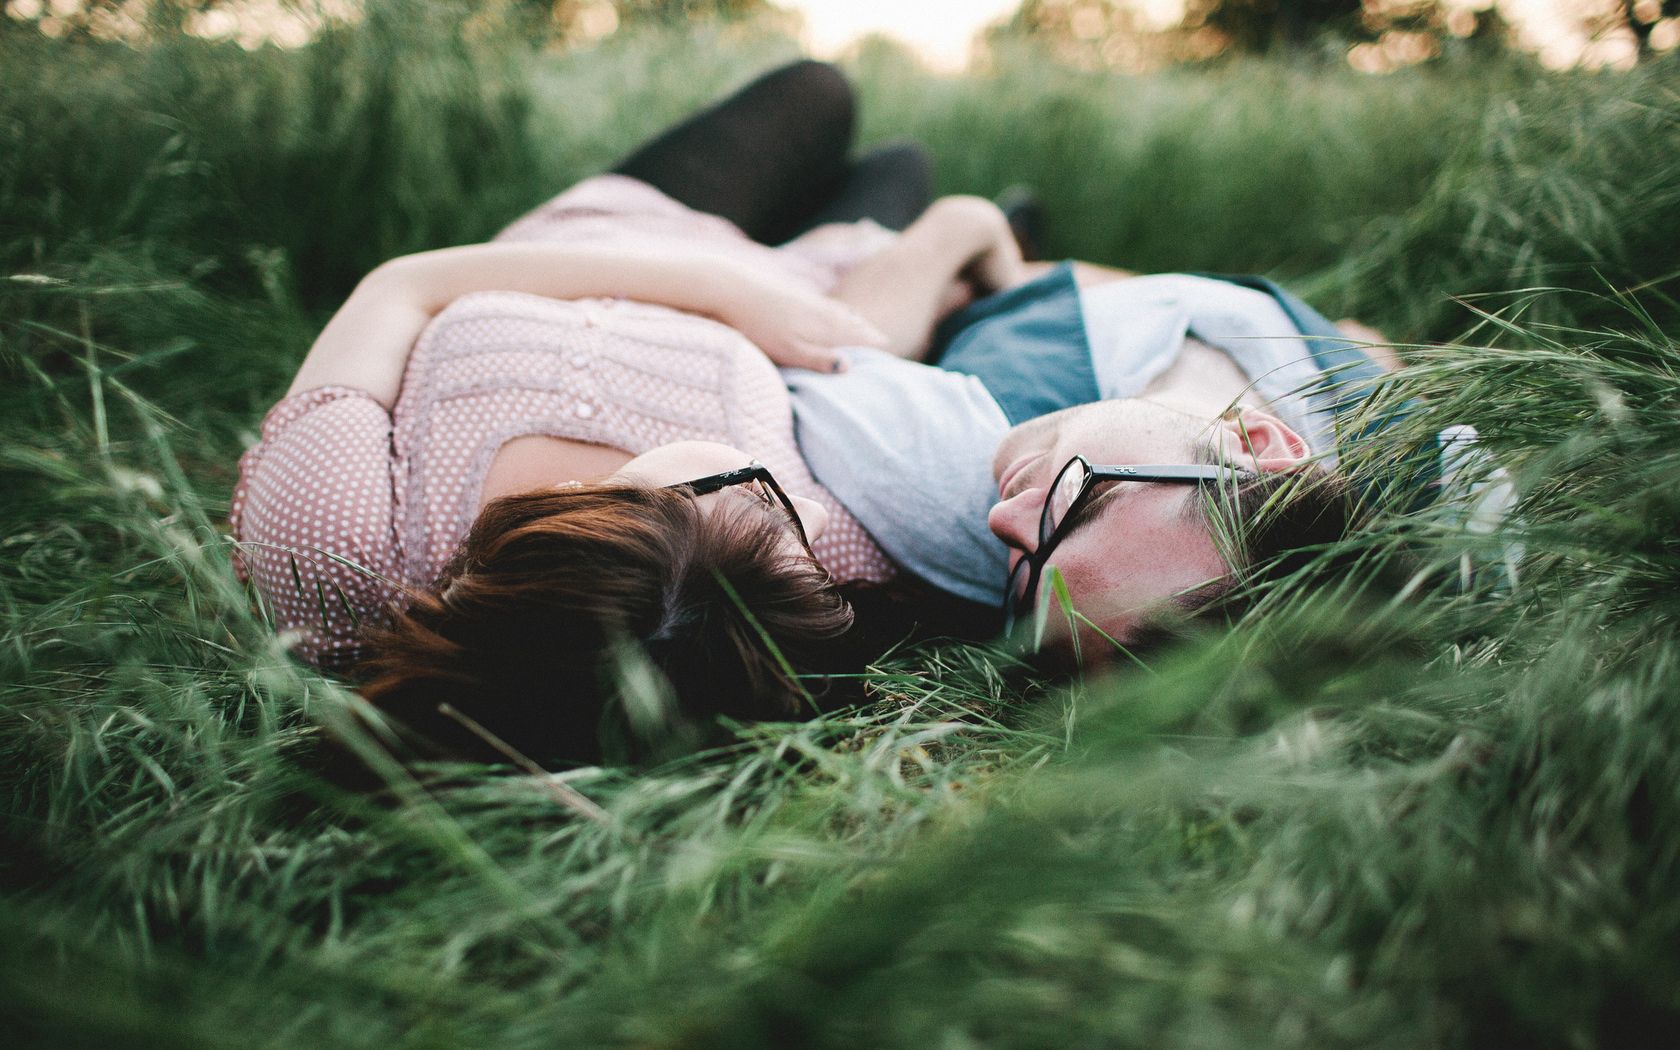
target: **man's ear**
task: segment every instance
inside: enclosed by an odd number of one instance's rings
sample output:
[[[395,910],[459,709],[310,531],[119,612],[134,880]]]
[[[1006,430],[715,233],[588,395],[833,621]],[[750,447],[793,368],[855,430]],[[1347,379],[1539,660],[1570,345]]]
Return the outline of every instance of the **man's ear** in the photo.
[[[1230,411],[1217,422],[1213,440],[1222,460],[1231,464],[1264,473],[1293,469],[1308,461],[1314,453],[1304,438],[1276,416],[1261,409],[1243,406]]]

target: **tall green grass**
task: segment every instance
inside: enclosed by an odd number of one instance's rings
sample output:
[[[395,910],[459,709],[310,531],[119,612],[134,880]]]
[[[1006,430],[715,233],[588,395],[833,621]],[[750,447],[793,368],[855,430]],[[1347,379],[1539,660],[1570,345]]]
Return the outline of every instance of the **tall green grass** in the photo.
[[[0,1011],[21,1042],[43,1045],[1230,1046],[1620,1045],[1666,1029],[1680,1011],[1680,649],[1680,419],[1674,407],[1680,112],[1672,61],[1625,75],[1543,75],[1524,65],[1426,69],[1384,78],[1281,62],[1134,78],[1081,75],[1011,54],[982,76],[934,79],[882,49],[857,62],[866,141],[914,134],[938,154],[941,190],[989,193],[1028,180],[1046,197],[1057,251],[1145,269],[1264,270],[1389,330],[1415,364],[1391,396],[1424,395],[1413,430],[1473,422],[1525,494],[1521,513],[1492,537],[1468,534],[1444,511],[1389,517],[1358,543],[1368,565],[1405,556],[1406,598],[1280,591],[1257,617],[1137,670],[1065,685],[1040,682],[999,654],[957,646],[894,654],[881,665],[874,706],[809,724],[744,727],[732,748],[647,770],[585,769],[564,777],[605,814],[581,813],[541,778],[463,774],[427,791],[393,771],[390,802],[335,789],[312,772],[319,727],[344,717],[345,693],[289,661],[230,575],[222,526],[236,456],[322,321],[363,271],[392,254],[480,237],[689,109],[792,54],[786,42],[731,29],[616,39],[593,51],[546,55],[415,4],[391,4],[297,52],[164,40],[140,50],[0,35],[0,757]],[[1497,555],[1515,540],[1527,551],[1516,586],[1457,585],[1464,550]]]

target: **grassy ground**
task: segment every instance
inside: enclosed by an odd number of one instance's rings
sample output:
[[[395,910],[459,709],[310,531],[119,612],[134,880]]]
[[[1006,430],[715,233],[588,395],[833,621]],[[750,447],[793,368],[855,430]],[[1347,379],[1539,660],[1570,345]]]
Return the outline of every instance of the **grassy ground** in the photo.
[[[1371,572],[1402,547],[1418,567],[1403,601],[1277,591],[1264,614],[1136,673],[1052,689],[965,647],[900,654],[880,671],[880,703],[840,719],[745,729],[734,748],[648,771],[580,770],[567,780],[608,815],[580,816],[531,778],[480,777],[382,809],[325,787],[308,773],[312,741],[343,710],[340,690],[288,662],[230,577],[221,528],[235,457],[319,325],[360,274],[391,254],[477,238],[686,110],[790,54],[787,44],[729,32],[625,40],[588,53],[537,56],[481,27],[466,45],[423,8],[380,5],[367,24],[292,53],[166,41],[146,50],[65,46],[0,32],[0,784],[0,1014],[26,1044],[168,1046],[1373,1046],[1634,1044],[1680,1020],[1680,547],[1680,416],[1675,413],[1680,117],[1673,61],[1626,75],[1546,76],[1519,64],[1362,78],[1342,70],[1260,63],[1134,79],[1071,74],[1013,55],[986,77],[932,80],[887,51],[859,60],[866,140],[914,134],[939,154],[941,190],[985,193],[1030,180],[1046,195],[1059,252],[1147,269],[1257,270],[1293,281],[1332,314],[1359,314],[1410,345],[1415,368],[1400,390],[1432,399],[1413,427],[1476,423],[1525,493],[1521,535],[1473,536],[1439,513],[1389,519],[1360,543]],[[1516,588],[1452,587],[1464,551],[1496,552],[1514,538],[1527,550]]]

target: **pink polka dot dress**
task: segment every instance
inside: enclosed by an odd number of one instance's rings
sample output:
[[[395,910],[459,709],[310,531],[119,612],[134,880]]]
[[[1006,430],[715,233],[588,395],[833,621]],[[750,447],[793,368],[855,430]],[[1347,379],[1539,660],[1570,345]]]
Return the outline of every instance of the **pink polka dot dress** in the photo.
[[[331,386],[296,393],[279,402],[263,419],[259,441],[242,456],[231,516],[239,572],[251,581],[267,613],[298,657],[335,671],[355,664],[359,632],[386,619],[388,606],[432,585],[476,518],[485,475],[498,448],[517,436],[542,435],[597,443],[637,454],[677,440],[714,440],[745,450],[765,463],[788,492],[820,501],[829,512],[829,526],[813,545],[818,558],[838,581],[887,579],[893,567],[861,526],[810,474],[795,442],[788,394],[776,368],[742,335],[716,321],[649,304],[605,299],[562,301],[515,293],[478,293],[457,300],[432,320],[412,351],[398,400],[390,413],[361,389]],[[642,182],[609,174],[585,181],[510,225],[497,240],[557,240],[659,250],[662,245],[707,243],[746,263],[827,291],[852,262],[881,247],[893,235],[871,223],[823,227],[776,249],[758,245],[725,220],[690,210]]]

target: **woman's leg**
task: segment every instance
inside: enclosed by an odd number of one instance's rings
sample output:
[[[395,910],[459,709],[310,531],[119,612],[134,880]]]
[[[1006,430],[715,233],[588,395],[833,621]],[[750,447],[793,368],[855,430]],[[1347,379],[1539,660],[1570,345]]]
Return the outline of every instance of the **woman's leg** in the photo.
[[[840,191],[810,217],[804,225],[806,229],[829,222],[848,222],[870,219],[889,229],[902,230],[919,217],[932,201],[932,159],[924,148],[913,142],[903,141],[887,144],[866,154],[853,164]]]
[[[639,148],[611,170],[650,184],[689,207],[727,218],[760,243],[778,244],[809,224],[808,219],[844,185],[855,115],[851,86],[833,66],[806,60],[767,73],[722,102],[683,121]]]

